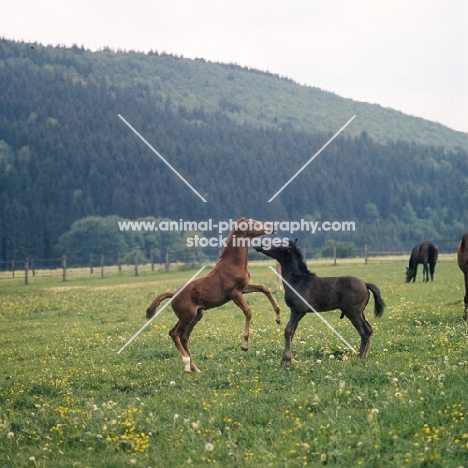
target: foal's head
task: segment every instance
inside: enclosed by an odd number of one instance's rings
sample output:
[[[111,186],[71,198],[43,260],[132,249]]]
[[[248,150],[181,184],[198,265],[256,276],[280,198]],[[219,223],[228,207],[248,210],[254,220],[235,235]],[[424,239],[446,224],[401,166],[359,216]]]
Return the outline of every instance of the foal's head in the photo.
[[[269,222],[260,221],[252,219],[241,218],[237,220],[234,230],[237,237],[245,237],[254,238],[266,234],[273,234],[274,230],[273,223]]]
[[[264,254],[276,260],[281,263],[286,259],[292,255],[293,251],[298,251],[296,244],[298,239],[289,239],[287,247],[282,245],[277,247],[274,246],[268,249],[261,247],[254,247],[255,250]]]
[[[277,260],[281,265],[283,269],[287,269],[296,274],[311,274],[308,269],[301,250],[297,246],[298,239],[289,239],[287,246],[279,246],[268,249],[260,247],[254,247],[257,251],[261,252],[270,257]]]

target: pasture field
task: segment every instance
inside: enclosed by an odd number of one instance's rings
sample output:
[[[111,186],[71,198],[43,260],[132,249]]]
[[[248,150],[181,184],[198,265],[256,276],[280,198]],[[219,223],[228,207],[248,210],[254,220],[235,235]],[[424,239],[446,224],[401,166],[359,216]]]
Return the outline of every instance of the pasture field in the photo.
[[[121,355],[117,352],[145,322],[145,309],[157,293],[182,286],[197,270],[147,273],[135,278],[128,275],[76,279],[64,283],[58,278],[35,279],[28,287],[17,281],[0,283],[0,467],[180,467],[201,466],[240,467],[360,466],[367,467],[468,467],[468,328],[462,317],[463,279],[453,257],[438,262],[434,283],[423,284],[421,269],[416,283],[404,284],[405,260],[386,263],[343,262],[335,266],[309,261],[309,268],[322,276],[351,274],[378,285],[388,306],[381,320],[373,318],[373,297],[365,312],[375,331],[367,363],[360,366],[355,357],[313,313],[300,322],[293,344],[293,362],[290,368],[279,366],[284,344],[283,332],[289,313],[267,263],[250,265],[252,281],[270,286],[282,307],[283,324],[277,326],[269,302],[262,294],[246,295],[253,312],[249,352],[241,351],[244,315],[233,303],[207,312],[192,334],[191,351],[202,373],[185,375],[181,358],[167,333],[176,321],[171,308],[167,308]],[[359,336],[351,324],[336,311],[322,314],[354,347],[359,348]]]

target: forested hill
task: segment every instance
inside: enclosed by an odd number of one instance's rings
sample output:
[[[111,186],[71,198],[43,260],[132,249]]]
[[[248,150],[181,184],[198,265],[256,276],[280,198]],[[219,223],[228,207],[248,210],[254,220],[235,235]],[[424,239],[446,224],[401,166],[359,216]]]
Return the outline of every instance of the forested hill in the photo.
[[[366,240],[375,248],[406,248],[423,237],[455,239],[468,227],[468,164],[466,135],[437,125],[374,106],[360,104],[270,75],[233,66],[187,60],[166,55],[102,52],[94,53],[78,48],[57,48],[0,40],[0,262],[29,255],[44,259],[56,255],[59,236],[69,230],[73,222],[84,217],[116,215],[130,220],[148,216],[191,220],[236,218],[242,215],[274,220],[300,219],[356,221],[356,231],[336,237],[359,244]],[[359,117],[270,204],[267,200],[355,113]],[[204,204],[118,117],[119,113],[157,149],[208,201]],[[327,238],[310,236],[303,241],[316,248]]]
[[[364,129],[370,137],[383,143],[400,140],[434,146],[456,147],[461,146],[468,150],[468,134],[452,130],[439,124],[376,105],[353,101],[316,88],[301,86],[289,79],[231,64],[210,63],[202,59],[193,60],[159,53],[114,52],[109,49],[94,53],[78,47],[66,48],[52,47],[1,40],[0,60],[21,67],[41,68],[58,73],[75,83],[83,86],[105,82],[108,86],[131,89],[143,89],[145,96],[164,102],[168,99],[174,110],[181,106],[190,111],[202,109],[211,114],[218,112],[228,115],[235,122],[252,126],[269,126],[280,129],[287,127],[306,132],[336,132],[353,114],[358,116],[346,133],[357,137]]]

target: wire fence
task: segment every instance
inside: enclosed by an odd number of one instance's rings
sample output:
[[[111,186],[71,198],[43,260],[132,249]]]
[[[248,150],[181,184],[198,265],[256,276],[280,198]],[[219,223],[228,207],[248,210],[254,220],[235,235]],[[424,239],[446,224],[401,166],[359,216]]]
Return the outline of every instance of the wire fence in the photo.
[[[369,250],[368,244],[364,244],[364,261],[366,264],[371,263],[390,263],[395,261],[398,259],[408,261],[411,254],[411,250],[387,251],[375,251]],[[447,260],[451,260],[454,255],[455,257],[460,239],[442,239],[435,242],[438,245],[439,261]]]
[[[61,257],[44,259],[37,259],[28,257],[21,261],[14,259],[10,261],[0,261],[0,282],[12,280],[21,280],[26,284],[35,279],[55,278],[64,281],[80,278],[94,276],[99,276],[103,278],[109,275],[118,274],[139,276],[141,274],[153,271],[169,271],[171,267],[184,265],[184,263],[177,261],[171,262],[168,249],[166,250],[165,257],[165,263],[156,263],[152,254],[149,262],[141,262],[136,251],[133,256],[133,263],[123,262],[121,256],[119,255],[116,263],[107,263],[104,254],[97,257],[92,255],[87,259],[75,259],[70,263],[66,255]],[[192,267],[197,265],[197,258],[192,258]]]
[[[166,272],[175,267],[190,267],[195,268],[201,264],[197,255],[187,256],[181,261],[176,255],[171,262],[169,250],[165,249],[165,263],[156,263],[152,253],[149,261],[142,262],[136,251],[133,256],[133,263],[123,262],[120,254],[116,262],[112,263],[107,262],[104,254],[97,256],[90,255],[88,259],[75,259],[71,263],[66,256],[44,259],[36,259],[30,256],[23,260],[0,261],[0,283],[14,280],[23,282],[27,285],[36,279],[54,278],[58,280],[67,281],[80,278],[98,276],[102,277],[119,274],[136,276],[153,272]],[[412,250],[398,250],[376,251],[370,250],[368,244],[364,244],[355,257],[346,261],[370,263],[393,263],[399,261],[407,261]],[[455,258],[459,239],[446,239],[437,241],[440,256],[439,261],[451,261]],[[337,257],[336,247],[332,260],[334,265],[343,260]],[[211,255],[209,260],[216,261]]]

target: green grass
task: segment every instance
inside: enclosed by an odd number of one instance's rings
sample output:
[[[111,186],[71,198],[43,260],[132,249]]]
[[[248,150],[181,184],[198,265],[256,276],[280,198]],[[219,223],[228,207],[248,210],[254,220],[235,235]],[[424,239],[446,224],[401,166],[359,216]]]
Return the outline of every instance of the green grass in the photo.
[[[359,366],[354,355],[311,313],[300,324],[293,343],[293,363],[289,369],[279,366],[284,345],[283,330],[289,314],[270,269],[256,263],[250,267],[253,282],[261,282],[274,289],[283,311],[283,323],[279,326],[266,298],[259,294],[246,296],[253,310],[249,352],[241,352],[244,316],[232,303],[207,312],[192,334],[191,351],[202,373],[185,375],[180,357],[167,333],[176,320],[169,307],[123,352],[116,353],[145,322],[144,313],[155,294],[181,286],[196,271],[146,272],[138,277],[119,275],[80,277],[63,283],[60,277],[36,279],[27,287],[19,280],[2,282],[0,293],[0,466],[5,467],[157,467],[202,466],[243,467],[342,466],[399,467],[403,466],[452,467],[468,466],[467,327],[462,318],[463,280],[455,261],[446,259],[437,265],[434,283],[422,284],[420,271],[417,283],[404,284],[405,261],[365,264],[348,262],[331,267],[330,262],[311,262],[308,267],[321,276],[352,274],[379,285],[388,306],[382,319],[373,319],[373,304],[368,305],[367,316],[375,330],[367,364]],[[347,320],[339,320],[339,312],[330,312],[323,315],[355,348],[359,345],[359,335]]]

